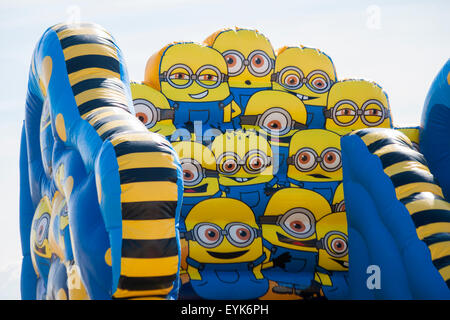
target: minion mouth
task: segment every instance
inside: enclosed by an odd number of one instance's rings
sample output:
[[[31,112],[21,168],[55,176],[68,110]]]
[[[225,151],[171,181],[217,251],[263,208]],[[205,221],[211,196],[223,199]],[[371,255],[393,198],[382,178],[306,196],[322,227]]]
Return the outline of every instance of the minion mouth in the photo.
[[[245,251],[228,252],[222,253],[221,252],[207,251],[209,255],[210,255],[215,258],[224,259],[231,259],[239,257],[243,255],[249,251],[247,250],[243,250]]]
[[[184,188],[184,193],[199,193],[206,192],[208,184],[204,184],[204,185],[198,187],[192,188]]]
[[[330,179],[330,177],[320,174],[310,174],[308,175],[316,178],[319,178]]]
[[[306,100],[310,100],[318,98],[319,97],[314,97],[303,95],[297,93],[296,96],[303,101]]]
[[[349,265],[348,261],[343,261],[335,259],[332,258],[332,260],[339,264],[343,267],[348,268],[349,266]]]
[[[206,90],[202,92],[197,94],[189,94],[190,97],[194,99],[201,99],[205,97],[210,93],[208,92],[210,91]]]
[[[295,239],[289,238],[280,234],[278,232],[276,233],[279,241],[285,243],[287,243],[293,245],[304,247],[316,247],[317,241],[314,239],[310,240],[302,241]]]
[[[255,178],[255,177],[248,178],[232,177],[228,177],[228,178],[240,183],[247,182]]]
[[[35,243],[34,247],[36,251],[44,255],[46,254],[46,250],[45,247],[39,248],[41,247],[38,247]]]

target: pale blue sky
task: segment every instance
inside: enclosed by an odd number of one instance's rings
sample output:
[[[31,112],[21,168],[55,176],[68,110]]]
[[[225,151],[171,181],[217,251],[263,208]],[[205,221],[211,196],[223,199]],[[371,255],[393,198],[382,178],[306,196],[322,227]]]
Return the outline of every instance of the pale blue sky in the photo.
[[[450,56],[450,1],[290,1],[285,0],[235,1],[194,0],[128,1],[50,1],[0,0],[0,64],[2,72],[0,79],[0,146],[2,153],[0,164],[0,199],[4,206],[0,219],[0,293],[0,299],[15,299],[19,297],[18,282],[20,251],[18,217],[18,159],[21,123],[24,116],[24,106],[29,65],[34,46],[46,28],[57,23],[78,17],[83,21],[95,22],[103,26],[115,37],[125,56],[131,79],[139,81],[143,79],[144,68],[148,57],[167,43],[178,40],[201,41],[217,29],[233,26],[256,28],[270,39],[275,48],[287,45],[302,45],[319,48],[331,56],[336,66],[338,78],[361,78],[375,81],[385,89],[389,97],[395,125],[418,125],[425,96],[434,77]]]

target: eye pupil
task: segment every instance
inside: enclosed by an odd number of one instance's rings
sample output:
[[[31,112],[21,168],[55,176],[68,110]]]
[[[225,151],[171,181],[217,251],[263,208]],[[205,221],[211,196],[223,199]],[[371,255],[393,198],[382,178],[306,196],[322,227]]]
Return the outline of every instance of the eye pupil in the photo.
[[[256,60],[255,61],[257,65],[261,64],[261,59],[260,58],[256,58]]]
[[[303,223],[299,221],[293,221],[291,224],[291,226],[294,230],[301,231],[305,229],[305,227]]]
[[[328,162],[329,161],[332,161],[334,158],[335,157],[331,154],[330,153],[327,157]]]
[[[228,57],[227,59],[227,63],[229,64],[233,64],[234,60],[232,57]]]

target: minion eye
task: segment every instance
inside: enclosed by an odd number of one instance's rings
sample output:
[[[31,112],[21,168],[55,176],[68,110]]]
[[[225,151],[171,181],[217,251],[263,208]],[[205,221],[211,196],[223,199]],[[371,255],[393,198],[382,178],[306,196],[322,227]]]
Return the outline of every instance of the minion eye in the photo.
[[[270,132],[274,134],[276,134],[284,131],[287,129],[289,120],[287,118],[285,114],[278,112],[272,112],[265,118],[262,124],[265,129]]]
[[[317,77],[311,81],[311,84],[315,89],[322,90],[327,87],[327,80],[322,77]]]
[[[224,53],[224,58],[226,62],[228,70],[229,75],[232,76],[239,74],[242,70],[244,66],[243,63],[244,58],[243,57],[239,52],[235,51],[228,51]]]
[[[322,165],[326,171],[334,171],[340,168],[341,166],[341,153],[339,150],[332,148],[333,149],[329,149],[325,150],[322,157],[323,159]]]
[[[236,159],[234,159],[230,158],[232,159],[227,159],[222,163],[221,167],[221,171],[226,174],[231,174],[235,173],[238,169],[238,165]]]
[[[40,247],[43,243],[46,238],[47,240],[48,235],[50,220],[50,216],[48,213],[44,213],[38,220],[36,224],[36,242]]]
[[[289,215],[283,222],[284,229],[290,234],[295,237],[300,238],[304,238],[309,236],[314,226],[313,227],[314,222],[312,221],[310,216],[302,212],[296,212]]]
[[[254,237],[253,234],[251,227],[241,223],[237,223],[232,225],[231,225],[228,230],[228,235],[230,242],[236,246],[242,247],[248,245],[252,242]]]
[[[344,257],[348,252],[348,243],[347,236],[340,232],[335,231],[328,233],[325,237],[326,245],[326,249],[327,253],[334,257]]]
[[[266,164],[266,159],[259,155],[256,155],[252,157],[251,156],[248,162],[248,168],[252,173],[256,173],[259,172],[265,168]]]
[[[153,127],[156,124],[157,120],[157,111],[154,105],[150,102],[146,100],[142,99],[137,99],[133,101],[136,114],[136,117],[149,129]]]
[[[193,163],[189,162],[185,162],[181,164],[183,173],[183,180],[186,186],[187,185],[193,185],[197,184],[200,176],[200,171],[198,167]]]
[[[314,151],[309,149],[300,149],[296,158],[296,167],[301,171],[309,171],[313,169],[317,164],[316,159],[316,155]]]
[[[220,244],[222,239],[221,229],[217,226],[213,224],[207,223],[202,224],[198,225],[195,231],[195,235],[198,242],[203,246],[208,247],[212,247],[216,246]]]
[[[336,111],[336,116],[354,116],[356,113],[354,109],[352,108],[344,107]]]
[[[283,82],[287,87],[291,87],[292,88],[297,87],[300,83],[300,78],[298,75],[294,74],[291,74],[286,76]]]
[[[271,66],[269,58],[265,55],[261,54],[256,54],[252,56],[251,61],[251,66],[254,72],[258,75],[265,75],[270,68]]]

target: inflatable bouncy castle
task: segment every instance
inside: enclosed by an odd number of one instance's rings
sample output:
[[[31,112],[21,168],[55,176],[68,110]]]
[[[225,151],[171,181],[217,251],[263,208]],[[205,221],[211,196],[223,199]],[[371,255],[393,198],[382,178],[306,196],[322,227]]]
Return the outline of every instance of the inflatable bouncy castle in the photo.
[[[23,257],[21,283],[22,299],[262,299],[450,299],[450,126],[450,60],[446,63],[430,87],[419,127],[398,128],[392,120],[388,96],[377,83],[360,79],[339,79],[332,59],[319,49],[300,46],[274,49],[267,37],[255,30],[237,28],[218,30],[201,42],[171,42],[149,57],[142,81],[129,81],[123,56],[113,37],[98,25],[86,23],[74,25],[58,24],[48,29],[39,40],[31,62],[20,153],[20,227]]]

